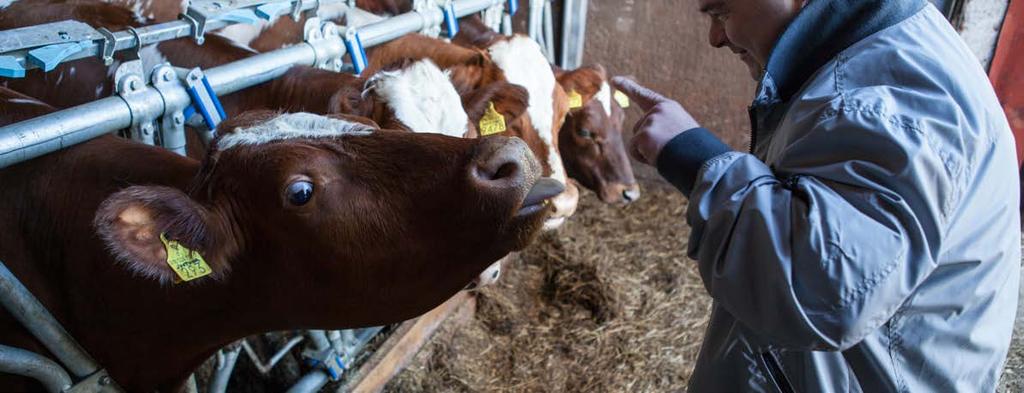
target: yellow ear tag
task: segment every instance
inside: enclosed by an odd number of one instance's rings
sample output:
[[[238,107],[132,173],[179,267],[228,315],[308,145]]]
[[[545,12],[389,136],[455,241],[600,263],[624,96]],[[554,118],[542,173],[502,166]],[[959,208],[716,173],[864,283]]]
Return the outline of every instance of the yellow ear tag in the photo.
[[[176,241],[169,240],[161,233],[160,238],[164,245],[167,252],[167,257],[166,262],[177,274],[181,281],[190,281],[211,274],[212,270],[203,258],[198,252],[189,249]]]
[[[577,92],[574,90],[569,92],[568,97],[569,108],[574,109],[583,107],[583,97]]]
[[[621,108],[625,109],[630,107],[630,100],[628,96],[624,93],[620,91],[616,90],[614,94],[614,98]]]
[[[495,109],[493,102],[488,102],[488,108],[479,122],[479,129],[481,136],[487,136],[504,132],[507,130],[504,116]]]

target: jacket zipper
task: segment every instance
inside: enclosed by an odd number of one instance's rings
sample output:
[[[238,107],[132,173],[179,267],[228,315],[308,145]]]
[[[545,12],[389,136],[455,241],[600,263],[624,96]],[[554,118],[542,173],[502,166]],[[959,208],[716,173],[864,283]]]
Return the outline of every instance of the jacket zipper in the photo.
[[[766,351],[761,354],[762,359],[766,365],[769,378],[773,381],[778,389],[783,393],[794,393],[795,391],[783,371],[778,361],[772,352]]]

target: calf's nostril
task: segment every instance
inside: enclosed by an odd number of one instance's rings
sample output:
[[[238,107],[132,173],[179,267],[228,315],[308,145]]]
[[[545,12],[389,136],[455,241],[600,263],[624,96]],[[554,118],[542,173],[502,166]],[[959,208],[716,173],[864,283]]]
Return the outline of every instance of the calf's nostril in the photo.
[[[491,176],[490,180],[499,180],[505,178],[514,176],[519,169],[519,165],[514,162],[507,162],[498,167],[497,171]]]

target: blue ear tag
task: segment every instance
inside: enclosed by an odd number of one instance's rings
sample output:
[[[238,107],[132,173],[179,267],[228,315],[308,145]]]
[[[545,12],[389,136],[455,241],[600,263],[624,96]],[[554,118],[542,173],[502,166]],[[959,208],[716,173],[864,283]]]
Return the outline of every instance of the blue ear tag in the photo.
[[[445,5],[442,6],[442,9],[444,17],[444,21],[447,31],[447,35],[449,39],[453,39],[458,34],[459,30],[459,26],[457,17],[455,13],[454,6],[452,1],[447,1]]]
[[[344,42],[356,75],[361,74],[363,70],[367,67],[367,57],[358,31],[354,29],[347,29],[344,39]]]

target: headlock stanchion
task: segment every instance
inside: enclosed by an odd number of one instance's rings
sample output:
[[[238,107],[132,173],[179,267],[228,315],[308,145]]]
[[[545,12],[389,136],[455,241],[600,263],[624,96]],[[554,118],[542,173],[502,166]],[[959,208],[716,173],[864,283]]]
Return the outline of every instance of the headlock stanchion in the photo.
[[[450,39],[459,31],[457,19],[478,12],[496,13],[504,6],[504,30],[510,31],[510,16],[518,10],[515,0],[449,0],[357,28],[343,29],[314,17],[306,19],[304,43],[257,55],[206,70],[177,68],[165,63],[145,71],[137,54],[143,46],[188,36],[202,44],[205,33],[238,23],[254,23],[290,14],[297,21],[305,10],[315,12],[321,4],[355,4],[354,0],[194,0],[180,20],[115,32],[74,21],[64,21],[0,32],[0,77],[19,78],[32,68],[51,70],[63,63],[96,55],[110,66],[117,51],[134,50],[136,60],[125,61],[114,72],[115,95],[0,128],[0,169],[116,131],[127,129],[131,138],[185,155],[185,125],[196,126],[204,143],[209,143],[218,124],[228,117],[217,98],[279,77],[292,66],[303,65],[339,71],[347,53],[357,74],[367,66],[365,49],[408,34],[429,29],[439,31],[443,23]],[[0,261],[0,303],[60,361],[61,365],[37,353],[0,345],[0,372],[28,376],[41,382],[48,390],[56,392],[121,392],[119,387]],[[316,366],[292,387],[289,392],[315,392],[331,380],[337,380],[381,327],[354,330],[308,331],[306,335],[313,346],[305,355]],[[221,354],[209,391],[223,392],[241,349],[251,357],[255,356],[245,341]],[[292,339],[263,366],[267,371],[302,339]]]
[[[112,132],[130,127],[132,122],[132,107],[144,105],[155,99],[156,105],[185,108],[189,103],[187,94],[175,94],[169,98],[154,94],[140,94],[129,97],[109,97],[0,128],[0,168],[43,155]],[[276,78],[295,65],[316,66],[317,59],[336,58],[347,53],[341,37],[330,37],[269,52],[205,70],[211,88],[220,96]],[[425,17],[413,12],[400,15],[360,27],[357,32],[364,48],[374,46],[420,30],[427,21],[437,24],[443,23],[443,13],[439,7],[424,11]],[[187,37],[192,30],[188,23],[176,21],[137,29],[143,44],[158,42],[163,38]],[[506,2],[504,0],[454,0],[452,6],[457,17],[463,17]],[[99,45],[94,42],[89,49],[69,57],[69,59],[100,55]],[[230,23],[222,19],[205,21],[206,30],[225,27]],[[134,43],[123,39],[122,32],[113,34],[118,37],[117,49],[134,48]],[[0,32],[0,49],[3,44],[3,34],[8,32]],[[302,7],[312,8],[313,4],[303,3]]]

